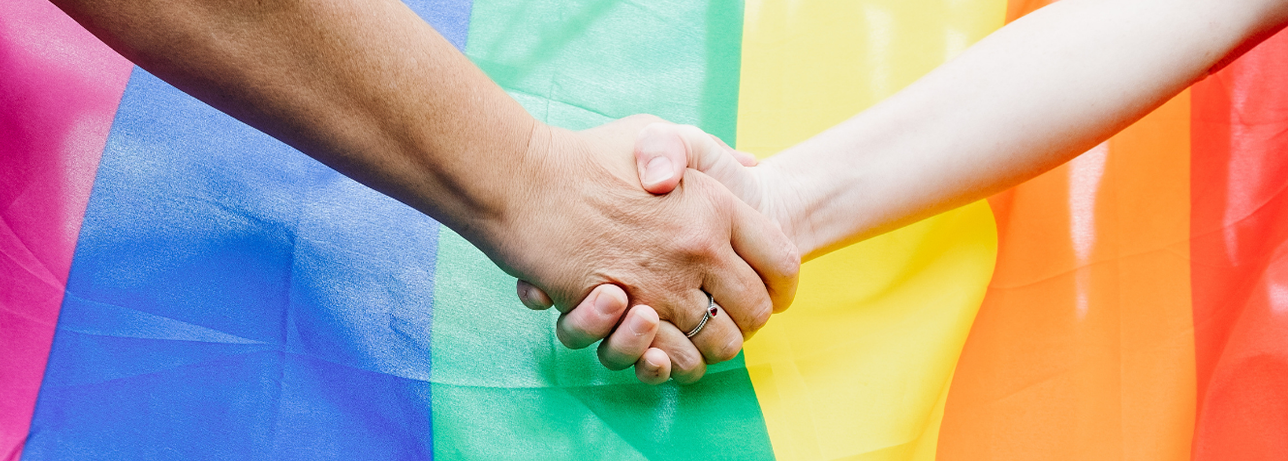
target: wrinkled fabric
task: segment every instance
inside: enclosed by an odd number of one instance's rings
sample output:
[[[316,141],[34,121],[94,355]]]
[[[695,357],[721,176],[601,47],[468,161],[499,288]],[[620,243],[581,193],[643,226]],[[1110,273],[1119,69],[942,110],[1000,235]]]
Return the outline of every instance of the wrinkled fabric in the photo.
[[[75,247],[97,166],[119,101],[132,65],[108,48],[50,3],[36,0],[17,0],[0,3],[0,459],[17,459],[21,454],[44,371]]]
[[[1068,164],[989,200],[998,220],[999,253],[996,271],[962,354],[947,401],[939,445],[942,459],[1282,459],[1288,450],[1287,318],[1279,282],[1284,239],[1281,197],[1287,179],[1284,160],[1288,85],[1288,34],[1279,33],[1216,74],[1201,81],[1112,139]],[[1044,2],[1011,2],[1020,13]]]
[[[860,459],[883,460],[933,459],[943,407],[956,361],[989,282],[997,252],[996,229],[988,205],[982,201],[831,253],[803,265],[796,299],[790,310],[775,316],[745,347],[747,363],[778,459]],[[763,157],[807,139],[895,93],[1003,24],[1006,2],[997,0],[941,1],[868,0],[851,2],[748,1],[746,14],[737,146]]]
[[[1280,34],[1078,159],[1013,190],[815,260],[803,268],[797,303],[748,342],[744,357],[716,366],[698,385],[641,386],[629,371],[609,372],[597,364],[593,349],[567,351],[553,335],[555,313],[528,311],[514,299],[514,282],[459,235],[174,89],[118,57],[51,5],[36,0],[0,3],[0,359],[0,459],[1000,459],[1279,459],[1288,445],[1288,333],[1280,251],[1286,238],[1279,210],[1288,115],[1288,34]],[[673,2],[443,0],[408,3],[537,117],[577,130],[642,111],[700,127],[762,158],[817,133],[898,90],[1003,23],[1043,5],[1045,0],[798,2]]]
[[[432,451],[429,385],[434,266],[439,225],[408,207],[357,184],[296,151],[186,95],[136,68],[120,101],[84,217],[47,368],[22,459],[425,459]],[[414,8],[462,47],[470,3],[413,3]]]
[[[772,459],[771,445],[742,358],[710,367],[701,382],[681,387],[673,382],[654,387],[638,383],[631,371],[609,372],[596,362],[594,348],[572,351],[562,346],[553,333],[555,312],[534,313],[515,301],[514,282],[459,236],[444,228],[439,241],[433,346],[433,409],[436,457],[448,459]],[[710,2],[501,1],[476,0],[466,53],[537,118],[557,126],[580,130],[635,113],[650,113],[680,123],[691,123],[729,140],[734,140],[742,18],[741,4],[733,1]]]
[[[1191,249],[1193,272],[1194,319],[1197,375],[1197,414],[1194,435],[1194,458],[1201,460],[1268,460],[1288,457],[1288,193],[1288,49],[1288,33],[1281,32],[1216,74],[1194,86]]]

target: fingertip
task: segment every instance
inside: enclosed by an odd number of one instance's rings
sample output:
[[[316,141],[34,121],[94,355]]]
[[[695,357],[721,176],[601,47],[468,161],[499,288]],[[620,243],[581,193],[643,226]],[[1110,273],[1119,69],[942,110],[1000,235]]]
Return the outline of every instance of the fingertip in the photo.
[[[646,306],[640,305],[632,308],[622,321],[621,326],[611,333],[607,339],[600,344],[597,353],[602,364],[609,369],[616,370],[624,369],[638,362],[654,341],[658,329],[659,323],[655,312]]]
[[[655,333],[660,323],[660,319],[656,311],[648,305],[637,305],[628,313],[628,317],[634,317],[636,325],[641,329],[640,333],[646,332]]]
[[[801,263],[801,256],[799,250],[795,245],[788,242],[785,246],[777,266],[778,276],[768,278],[772,281],[766,285],[773,301],[773,313],[780,313],[786,310],[792,303],[798,288]]]
[[[783,233],[780,226],[743,202],[734,202],[735,209],[733,223],[731,244],[736,254],[757,273],[772,301],[772,312],[782,312],[790,306],[797,291],[801,260],[801,252],[794,242]]]
[[[523,280],[517,280],[516,287],[517,294],[521,302],[526,307],[533,310],[545,310],[553,306],[553,302],[545,292],[533,285]]]
[[[609,318],[615,323],[622,314],[627,308],[628,299],[623,289],[614,284],[603,284],[598,286],[594,289],[589,297],[593,299],[595,311],[598,315]]]
[[[670,359],[665,352],[657,348],[649,348],[637,362],[635,368],[635,372],[638,380],[645,384],[654,385],[660,384],[666,382],[670,377],[671,363]]]
[[[587,347],[595,341],[588,339],[591,335],[578,326],[570,325],[568,318],[569,314],[565,313],[560,315],[556,323],[556,337],[564,346],[570,349],[581,349]]]
[[[617,324],[626,309],[628,300],[623,290],[618,286],[611,284],[604,284],[598,286],[573,309],[561,315],[556,325],[556,336],[566,346],[573,349],[580,349],[608,336]]]
[[[663,123],[652,123],[640,130],[635,147],[635,153],[638,171],[642,186],[647,191],[654,194],[667,194],[676,188],[688,164],[686,147],[682,139],[675,134],[671,124]]]

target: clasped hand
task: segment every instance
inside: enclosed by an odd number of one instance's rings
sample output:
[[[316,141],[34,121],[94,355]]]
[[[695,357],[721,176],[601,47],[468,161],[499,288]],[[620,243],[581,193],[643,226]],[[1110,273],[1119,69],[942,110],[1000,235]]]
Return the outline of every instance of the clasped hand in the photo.
[[[539,185],[547,190],[533,191],[526,211],[507,218],[505,229],[518,238],[502,240],[507,246],[485,250],[503,269],[521,279],[517,290],[525,305],[536,310],[555,306],[562,312],[556,327],[558,338],[569,348],[582,348],[602,339],[598,352],[601,363],[611,369],[623,369],[635,364],[638,379],[655,385],[672,377],[681,382],[697,381],[708,364],[731,359],[741,350],[743,341],[766,323],[771,313],[785,310],[794,296],[800,259],[796,244],[784,234],[780,223],[748,204],[770,204],[756,199],[751,156],[734,151],[695,127],[669,124],[650,116],[633,116],[578,133],[554,128],[535,136],[529,156],[542,159],[543,178],[559,178]],[[706,318],[706,322],[692,338],[685,337]],[[708,316],[709,293],[717,308]]]

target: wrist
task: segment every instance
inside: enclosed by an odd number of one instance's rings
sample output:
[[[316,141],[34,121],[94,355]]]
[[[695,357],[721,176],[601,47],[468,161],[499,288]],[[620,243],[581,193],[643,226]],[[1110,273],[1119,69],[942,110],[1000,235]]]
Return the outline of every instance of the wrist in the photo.
[[[577,189],[570,187],[569,179],[575,175],[571,168],[577,161],[566,158],[566,153],[577,149],[575,141],[568,136],[569,132],[534,120],[529,130],[522,148],[506,159],[509,174],[495,176],[479,182],[490,184],[485,212],[473,216],[468,232],[459,233],[486,254],[493,262],[510,275],[538,283],[541,260],[531,256],[543,253],[538,249],[550,244],[541,238],[553,232],[549,229],[562,227],[559,201],[570,200]]]
[[[466,213],[477,236],[466,237],[473,241],[477,238],[493,240],[509,235],[520,220],[525,210],[531,209],[529,202],[542,195],[542,190],[552,178],[550,171],[553,167],[550,156],[554,139],[553,128],[533,118],[523,130],[518,142],[506,149],[504,153],[486,161],[489,165],[482,169],[486,173],[475,178],[467,187],[472,189],[470,196],[479,197]]]
[[[848,165],[844,168],[820,168],[820,165],[838,164],[820,156],[816,145],[806,142],[788,149],[766,160],[753,169],[765,169],[758,175],[765,196],[759,209],[781,226],[783,232],[796,246],[805,262],[870,236],[874,216],[856,210],[880,211],[869,207],[870,191],[873,179],[864,173],[871,169]]]
[[[813,224],[810,220],[812,208],[806,183],[802,181],[799,173],[788,169],[780,156],[775,156],[750,169],[758,185],[759,196],[750,204],[779,226],[784,235],[794,244],[801,255],[805,256],[817,249]]]
[[[508,228],[525,200],[533,196],[542,179],[549,177],[541,172],[544,167],[541,163],[550,149],[550,128],[523,112],[501,120],[493,119],[489,130],[474,133],[452,142],[460,147],[450,156],[443,157],[437,162],[424,162],[424,178],[420,203],[414,205],[492,256],[495,248],[511,232]],[[442,133],[431,133],[439,137],[429,142],[442,142]]]

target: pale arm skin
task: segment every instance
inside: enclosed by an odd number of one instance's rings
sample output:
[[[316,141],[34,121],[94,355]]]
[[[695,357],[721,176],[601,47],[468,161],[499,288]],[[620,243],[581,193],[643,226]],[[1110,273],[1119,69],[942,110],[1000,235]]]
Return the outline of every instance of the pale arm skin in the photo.
[[[646,306],[679,326],[698,322],[710,291],[730,313],[697,347],[702,355],[693,363],[675,364],[686,381],[701,376],[702,363],[727,359],[738,353],[743,336],[763,325],[773,308],[791,303],[799,258],[793,245],[773,225],[710,178],[692,171],[677,197],[651,195],[639,189],[629,154],[641,126],[661,120],[637,116],[578,133],[540,124],[433,29],[398,0],[54,0],[57,5],[110,46],[145,69],[182,90],[283,141],[343,173],[434,218],[474,243],[507,273],[536,282],[563,310],[571,307],[602,283],[623,286],[620,302]]]
[[[680,168],[686,164],[711,176],[784,228],[807,260],[916,221],[995,194],[1071,160],[1152,111],[1184,89],[1284,27],[1288,19],[1288,0],[1062,0],[1009,24],[892,97],[838,125],[749,168],[734,152],[692,126],[647,126],[636,149],[637,170],[647,191],[665,194],[680,181]],[[595,318],[573,311],[565,327],[575,334],[603,331]],[[666,370],[651,368],[662,356],[650,350],[636,375],[656,380]],[[609,354],[624,360],[642,355],[640,340]],[[671,171],[647,169],[659,157],[672,164]]]

